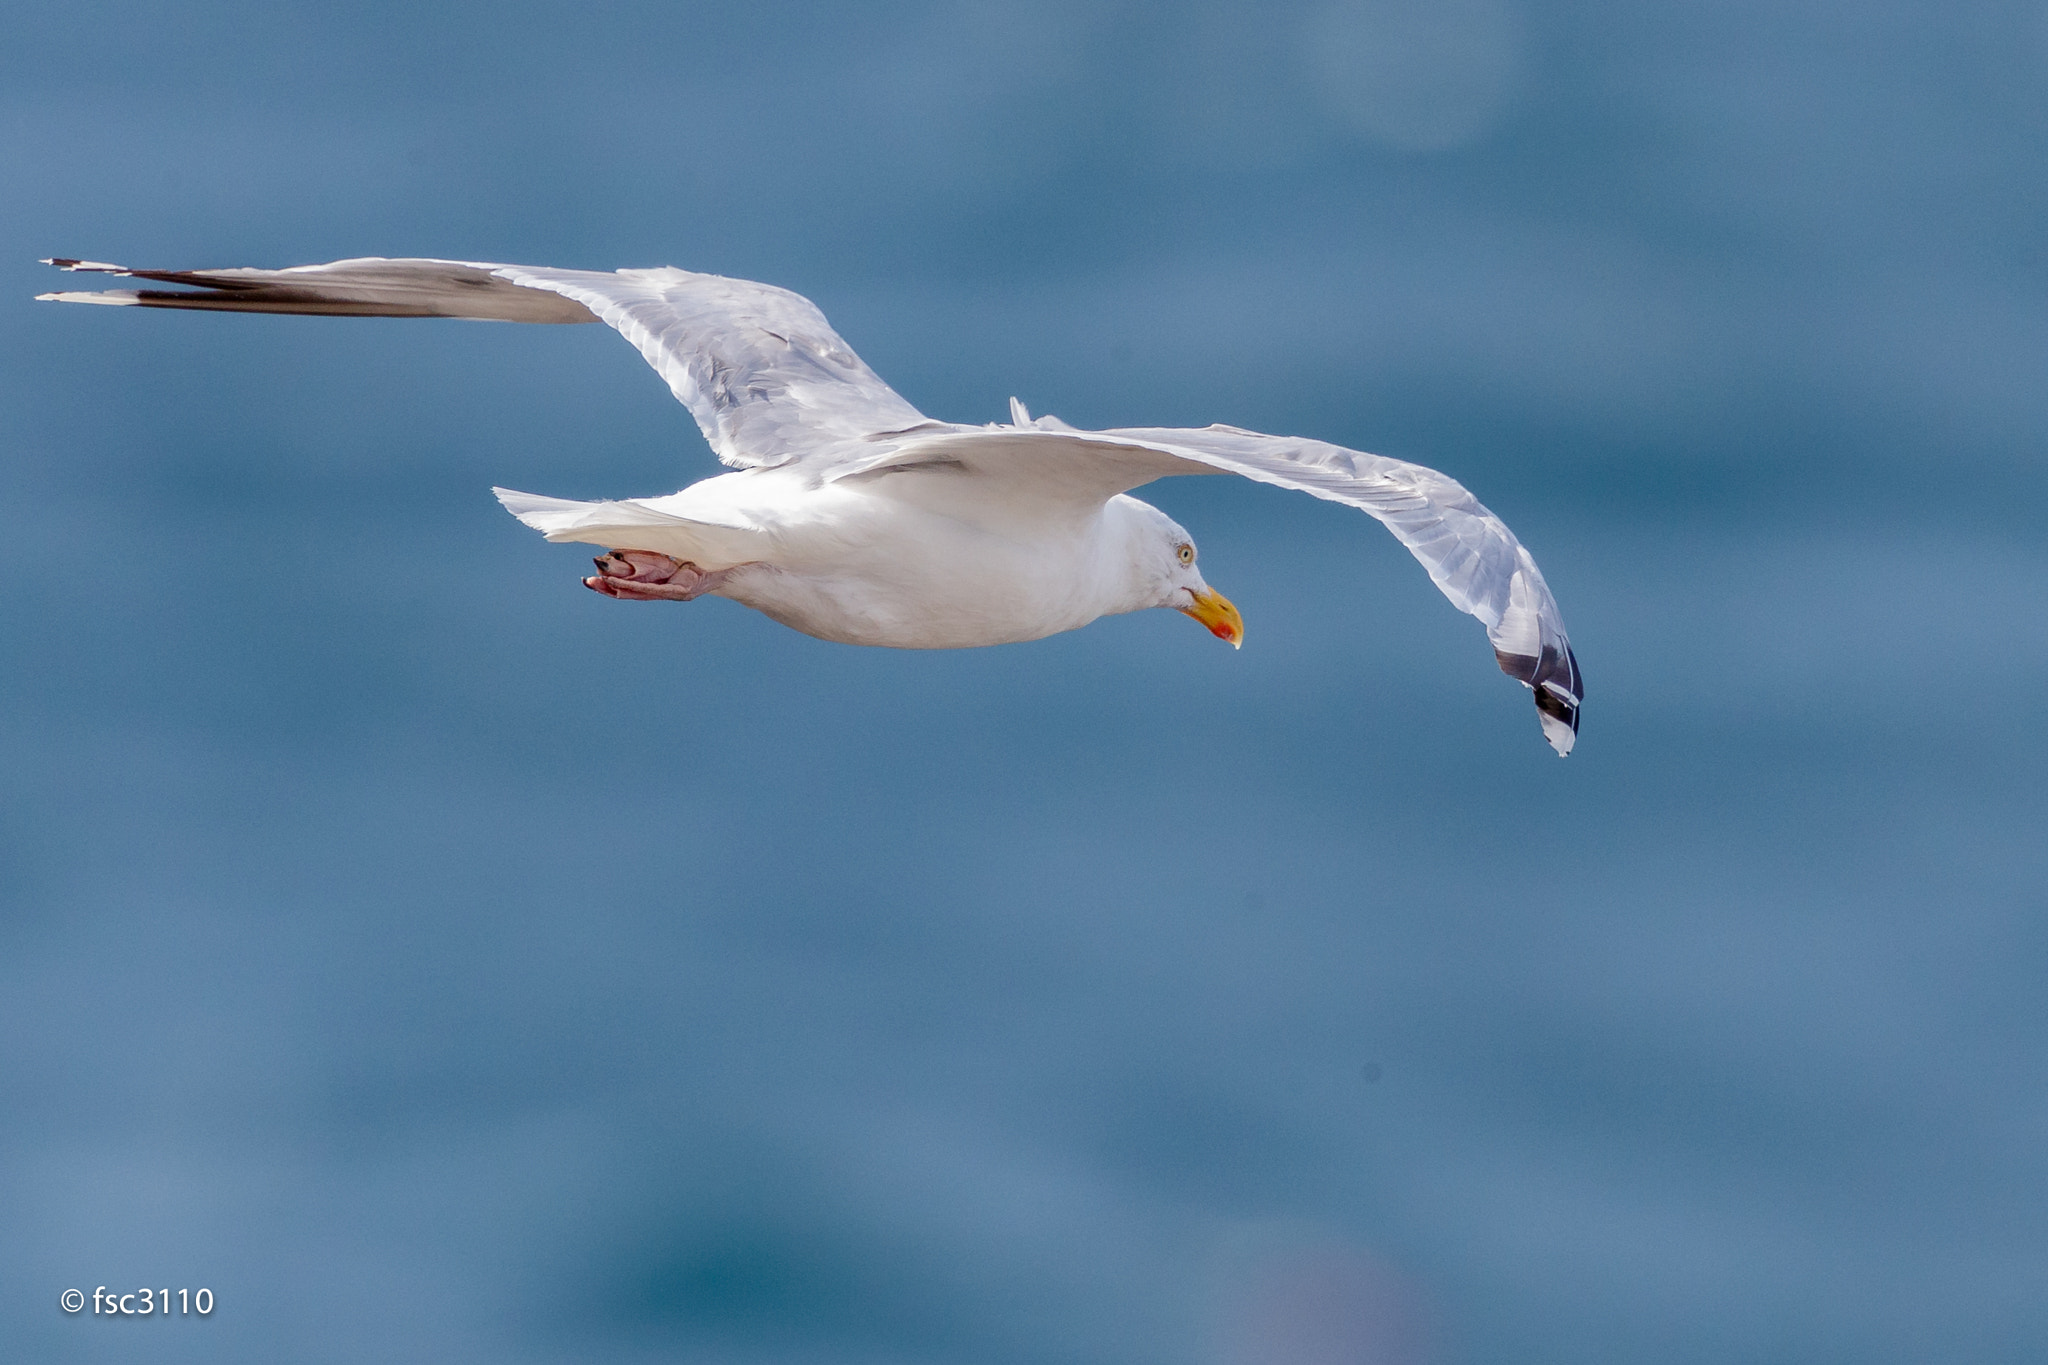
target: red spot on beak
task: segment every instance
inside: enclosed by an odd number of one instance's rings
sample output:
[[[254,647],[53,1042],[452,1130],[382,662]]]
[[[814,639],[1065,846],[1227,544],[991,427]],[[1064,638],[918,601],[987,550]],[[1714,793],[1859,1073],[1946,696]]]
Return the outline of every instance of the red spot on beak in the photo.
[[[1211,589],[1194,595],[1190,605],[1179,609],[1203,625],[1216,637],[1236,647],[1242,647],[1243,623],[1239,612],[1228,600]]]

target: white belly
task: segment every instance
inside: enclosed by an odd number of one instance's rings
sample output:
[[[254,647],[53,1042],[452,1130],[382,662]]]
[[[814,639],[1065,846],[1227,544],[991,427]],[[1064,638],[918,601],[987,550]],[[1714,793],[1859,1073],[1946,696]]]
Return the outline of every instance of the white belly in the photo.
[[[1102,519],[1072,526],[991,529],[856,489],[818,495],[813,516],[784,522],[776,531],[773,557],[736,570],[718,592],[808,635],[844,643],[902,648],[964,648],[1032,640],[1085,625],[1106,613],[1131,609],[1118,574],[1105,571]]]
[[[880,573],[872,565],[790,568],[758,563],[735,570],[718,593],[814,637],[850,644],[925,649],[966,648],[1031,640],[1082,626],[1104,614],[1104,607],[1041,576],[1031,577],[974,574],[913,563],[896,562]]]

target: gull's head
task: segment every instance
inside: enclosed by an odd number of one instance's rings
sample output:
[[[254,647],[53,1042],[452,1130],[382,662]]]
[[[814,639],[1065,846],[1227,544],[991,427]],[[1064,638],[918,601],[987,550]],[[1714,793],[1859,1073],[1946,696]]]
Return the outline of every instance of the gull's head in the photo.
[[[1145,589],[1144,605],[1171,607],[1191,617],[1220,639],[1237,648],[1242,646],[1244,633],[1243,621],[1235,605],[1207,585],[1198,567],[1198,551],[1191,536],[1162,512],[1134,499],[1124,499],[1143,511],[1135,534],[1136,567]]]

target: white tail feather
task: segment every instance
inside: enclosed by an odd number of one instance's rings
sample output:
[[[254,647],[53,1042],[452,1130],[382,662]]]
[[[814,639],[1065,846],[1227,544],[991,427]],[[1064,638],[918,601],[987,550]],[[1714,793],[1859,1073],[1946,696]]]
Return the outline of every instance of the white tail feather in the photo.
[[[667,554],[709,570],[757,561],[761,557],[763,533],[749,528],[714,524],[673,515],[635,501],[577,501],[494,487],[492,491],[509,513],[553,542],[588,543],[616,549],[643,549]]]

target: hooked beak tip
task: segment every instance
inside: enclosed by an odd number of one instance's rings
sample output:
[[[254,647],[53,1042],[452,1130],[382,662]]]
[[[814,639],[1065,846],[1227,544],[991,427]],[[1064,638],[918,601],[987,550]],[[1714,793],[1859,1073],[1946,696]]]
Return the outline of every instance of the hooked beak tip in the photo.
[[[1190,605],[1178,609],[1204,626],[1216,637],[1228,643],[1235,649],[1241,649],[1244,635],[1243,620],[1236,607],[1220,594],[1206,588],[1202,593],[1193,594]]]

